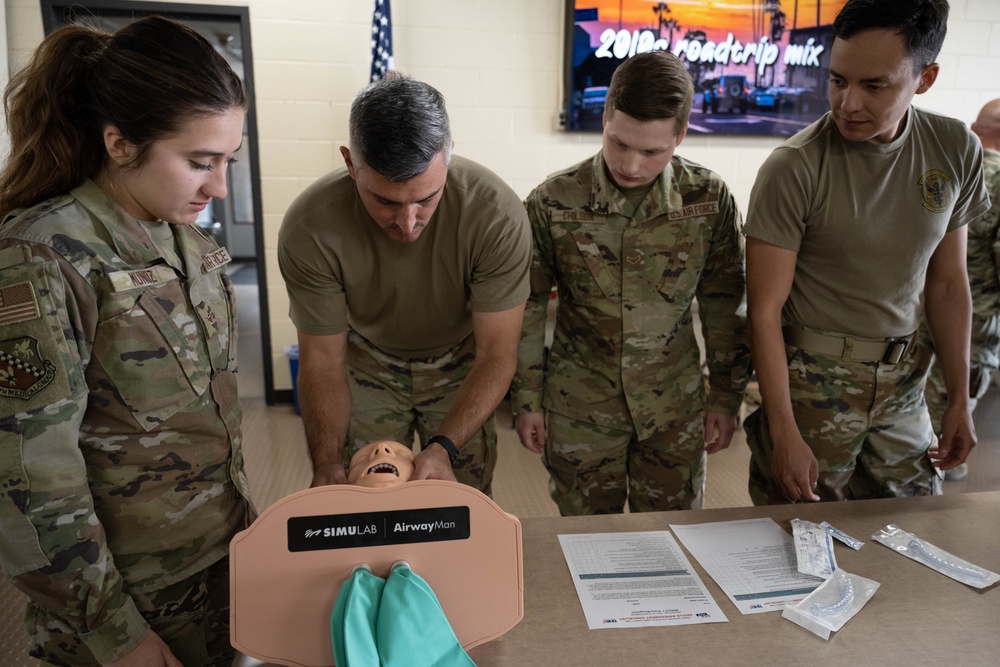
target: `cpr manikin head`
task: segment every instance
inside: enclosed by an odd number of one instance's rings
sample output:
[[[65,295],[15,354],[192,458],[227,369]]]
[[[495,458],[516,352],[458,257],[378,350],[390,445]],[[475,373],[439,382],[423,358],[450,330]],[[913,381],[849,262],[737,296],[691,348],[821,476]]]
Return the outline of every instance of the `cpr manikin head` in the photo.
[[[377,441],[366,445],[357,451],[351,459],[348,474],[348,481],[355,485],[372,488],[383,488],[397,485],[410,479],[414,469],[414,455],[411,449],[400,443],[392,441]]]

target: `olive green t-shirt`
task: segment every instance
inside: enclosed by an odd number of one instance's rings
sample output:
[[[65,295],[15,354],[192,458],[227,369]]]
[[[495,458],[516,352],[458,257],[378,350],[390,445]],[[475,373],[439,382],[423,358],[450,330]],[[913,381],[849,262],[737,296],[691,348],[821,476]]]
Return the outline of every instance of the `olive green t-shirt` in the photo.
[[[286,213],[279,235],[278,259],[290,300],[290,318],[300,332],[310,335],[334,335],[350,328],[387,353],[406,359],[433,357],[452,348],[472,332],[472,312],[499,312],[524,304],[529,293],[528,274],[531,257],[531,235],[526,213],[518,196],[497,175],[469,160],[456,156],[451,161],[439,205],[416,242],[402,243],[391,239],[369,215],[346,168],[325,175],[299,195]]]
[[[798,253],[793,283],[782,313],[785,322],[872,339],[905,335],[916,330],[921,319],[921,301],[929,260],[945,234],[969,223],[988,209],[989,201],[983,182],[982,150],[976,137],[959,121],[910,106],[901,136],[889,143],[847,142],[828,114],[774,150],[759,171],[752,192],[744,234]]]

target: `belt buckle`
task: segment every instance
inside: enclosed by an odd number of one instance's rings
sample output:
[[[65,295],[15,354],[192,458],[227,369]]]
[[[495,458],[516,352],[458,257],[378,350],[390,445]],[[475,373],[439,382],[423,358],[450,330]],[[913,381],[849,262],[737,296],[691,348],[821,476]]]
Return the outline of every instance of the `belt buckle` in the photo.
[[[910,341],[910,337],[905,337],[887,340],[885,352],[881,361],[884,363],[895,364],[899,362],[909,345]]]

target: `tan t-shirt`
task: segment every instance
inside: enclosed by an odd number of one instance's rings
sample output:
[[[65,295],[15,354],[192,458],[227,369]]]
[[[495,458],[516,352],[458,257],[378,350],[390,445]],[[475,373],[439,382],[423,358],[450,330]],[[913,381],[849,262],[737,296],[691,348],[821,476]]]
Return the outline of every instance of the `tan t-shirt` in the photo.
[[[982,150],[976,137],[959,121],[910,107],[901,136],[889,144],[854,143],[843,140],[829,113],[773,151],[759,171],[751,196],[744,234],[798,253],[792,289],[783,309],[784,321],[824,330],[871,338],[905,335],[916,330],[921,318],[921,300],[929,260],[944,235],[981,215],[990,205],[983,181]]]
[[[497,175],[469,160],[456,156],[451,161],[442,197],[426,228],[415,242],[406,244],[392,240],[369,216],[346,169],[331,172],[306,189],[287,210],[279,236],[278,260],[290,299],[290,317],[299,331],[311,335],[334,335],[350,328],[387,353],[407,359],[429,357],[444,353],[472,332],[472,312],[498,312],[524,304],[529,293],[528,274],[531,256],[531,238],[526,213],[520,199]]]

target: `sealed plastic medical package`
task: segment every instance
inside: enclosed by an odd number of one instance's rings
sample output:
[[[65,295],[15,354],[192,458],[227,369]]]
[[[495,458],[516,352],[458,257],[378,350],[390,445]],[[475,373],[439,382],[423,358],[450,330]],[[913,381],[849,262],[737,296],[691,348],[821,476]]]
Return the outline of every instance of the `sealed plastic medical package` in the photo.
[[[879,583],[872,580],[837,569],[826,581],[798,603],[786,607],[782,613],[783,617],[812,632],[827,641],[832,633],[838,631],[855,615],[859,612],[879,587]]]
[[[850,536],[825,521],[818,525],[825,530],[834,538],[853,549],[858,551],[864,544],[864,542]]]
[[[894,524],[889,524],[871,536],[873,539],[901,554],[964,584],[981,589],[994,585],[1000,580],[1000,574],[979,567],[901,529]]]
[[[793,531],[793,542],[796,550],[797,568],[800,573],[820,577],[824,579],[830,577],[837,568],[831,535],[828,531],[817,524],[796,518],[791,520]]]

